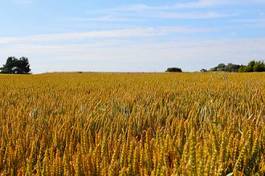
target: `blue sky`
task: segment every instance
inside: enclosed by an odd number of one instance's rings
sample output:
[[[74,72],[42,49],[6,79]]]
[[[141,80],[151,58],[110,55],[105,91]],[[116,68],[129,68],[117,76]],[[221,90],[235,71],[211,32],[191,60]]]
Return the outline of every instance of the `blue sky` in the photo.
[[[246,64],[250,59],[265,59],[265,0],[170,0],[155,0],[151,1],[143,0],[99,0],[95,1],[79,0],[72,1],[68,0],[0,0],[0,62],[4,63],[8,56],[28,56],[34,73],[58,71],[157,71],[163,71],[168,67],[177,66],[189,71],[212,67],[221,62],[227,63],[229,62]]]

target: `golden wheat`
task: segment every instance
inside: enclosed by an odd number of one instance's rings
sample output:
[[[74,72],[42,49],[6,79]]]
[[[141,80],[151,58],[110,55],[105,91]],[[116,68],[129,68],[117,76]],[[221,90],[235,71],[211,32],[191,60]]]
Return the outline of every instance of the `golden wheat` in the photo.
[[[236,175],[265,175],[265,74],[260,74],[194,73],[172,74],[114,74],[108,73],[66,74],[49,74],[20,76],[0,75],[0,175],[7,175],[107,175],[114,176],[137,175],[141,176],[150,175],[156,176],[185,175],[226,175],[232,172]]]

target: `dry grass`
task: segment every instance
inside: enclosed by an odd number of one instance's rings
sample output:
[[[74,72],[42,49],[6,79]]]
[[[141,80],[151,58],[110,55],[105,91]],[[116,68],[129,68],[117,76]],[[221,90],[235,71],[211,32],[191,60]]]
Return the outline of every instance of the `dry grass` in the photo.
[[[51,74],[24,76],[16,76],[0,75],[0,175],[114,175],[153,175],[198,175],[225,175],[232,172],[236,175],[265,175],[265,74],[226,74],[222,73],[212,74],[189,73],[181,74],[103,74],[90,73],[86,74],[73,74]]]

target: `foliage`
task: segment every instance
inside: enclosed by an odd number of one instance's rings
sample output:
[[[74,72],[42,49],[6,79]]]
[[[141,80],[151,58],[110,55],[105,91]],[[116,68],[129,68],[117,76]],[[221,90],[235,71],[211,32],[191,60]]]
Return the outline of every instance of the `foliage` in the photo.
[[[13,76],[5,75],[0,75],[0,124],[0,175],[100,175],[105,176],[120,175],[163,175],[167,176],[176,175],[227,175],[233,172],[233,175],[265,175],[265,113],[264,109],[265,101],[265,79],[256,73],[244,74],[205,74],[197,73],[181,74],[177,77],[171,74],[114,74],[84,73],[82,74],[50,74],[22,76],[18,75]]]
[[[1,69],[0,67],[1,73],[12,74],[27,74],[31,71],[29,63],[28,58],[24,57],[22,57],[19,59],[18,59],[14,57],[9,57],[6,62],[6,65],[5,63]]]
[[[169,68],[165,71],[168,72],[182,72],[182,69],[181,68],[173,67],[171,68]]]
[[[209,70],[213,71],[217,71],[232,72],[264,72],[265,70],[265,65],[263,61],[257,61],[253,60],[248,63],[248,65],[239,65],[230,63],[226,65],[222,63],[215,67]]]
[[[256,61],[253,67],[253,71],[256,72],[264,72],[265,70],[265,66],[264,62],[260,61]]]
[[[240,70],[241,65],[234,64],[230,63],[226,65],[222,63],[223,64],[220,64],[217,66],[209,70],[212,71],[217,71],[232,72],[238,72],[239,68]]]

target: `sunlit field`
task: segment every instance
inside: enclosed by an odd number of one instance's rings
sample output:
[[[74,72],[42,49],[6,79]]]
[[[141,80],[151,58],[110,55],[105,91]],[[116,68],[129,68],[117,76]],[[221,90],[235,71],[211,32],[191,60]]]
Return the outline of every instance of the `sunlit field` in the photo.
[[[135,176],[166,176],[177,175],[209,176],[236,175],[258,175],[263,176],[265,172],[265,74],[259,73],[242,74],[214,73],[183,73],[177,74],[163,73],[159,74],[91,73],[66,73],[60,74],[25,75],[0,75],[0,175],[53,175],[124,176],[128,175]]]

